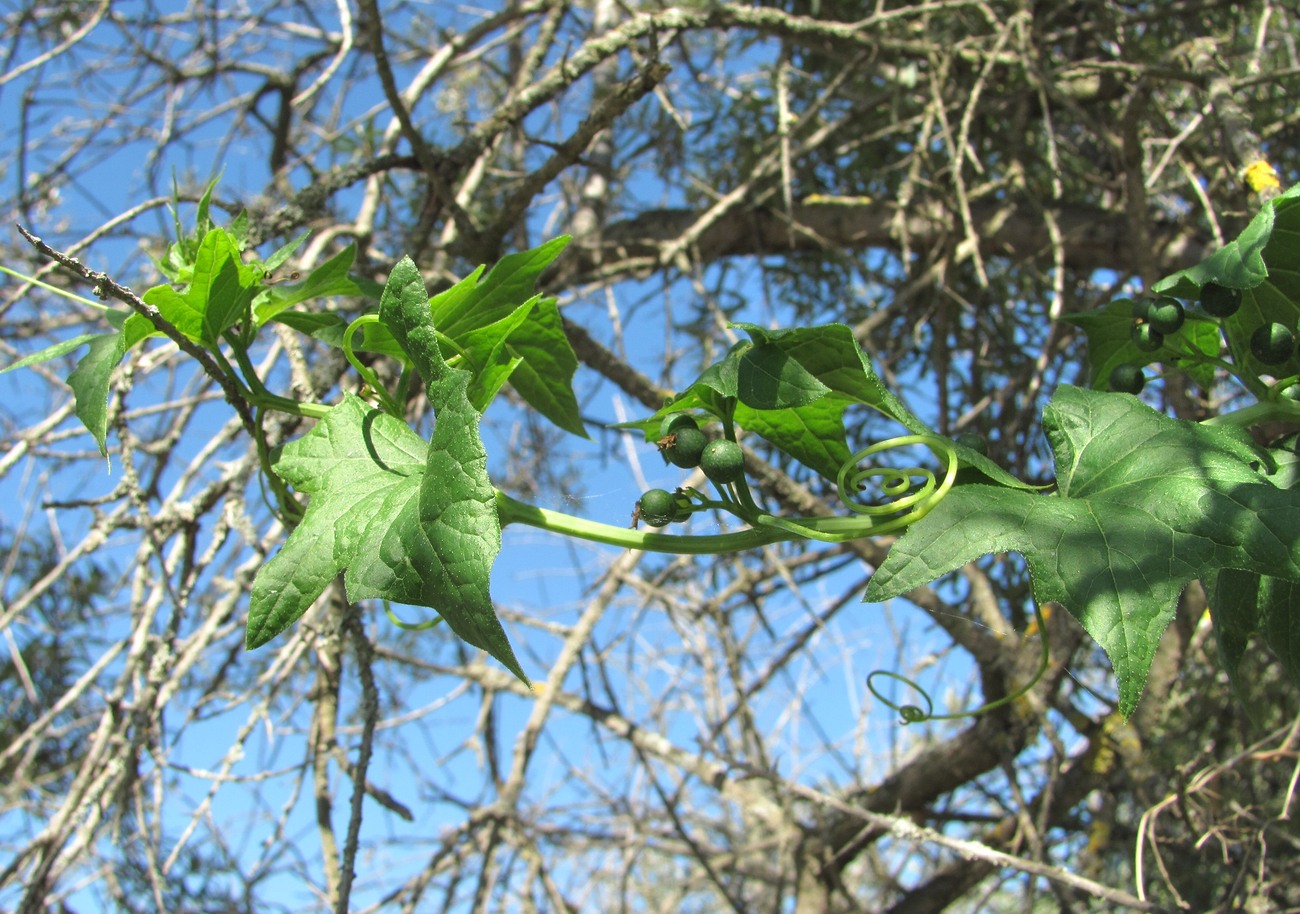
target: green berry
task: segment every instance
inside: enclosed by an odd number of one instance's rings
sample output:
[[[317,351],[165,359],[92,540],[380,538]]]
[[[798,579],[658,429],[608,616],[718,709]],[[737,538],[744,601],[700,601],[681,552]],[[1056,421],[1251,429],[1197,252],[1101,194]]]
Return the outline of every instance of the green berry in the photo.
[[[1182,327],[1185,319],[1185,314],[1182,304],[1176,299],[1166,296],[1162,296],[1154,301],[1147,311],[1147,321],[1154,331],[1166,335],[1175,332]]]
[[[1285,362],[1294,355],[1296,342],[1294,333],[1283,324],[1274,322],[1263,325],[1255,330],[1250,339],[1251,352],[1257,360],[1265,365],[1276,365]]]
[[[671,435],[660,440],[661,449],[668,461],[679,467],[688,469],[698,466],[703,452],[708,442],[707,436],[700,430],[688,425],[677,430]]]
[[[678,509],[676,498],[673,494],[663,489],[656,488],[644,492],[638,502],[639,511],[638,516],[652,527],[663,527],[677,519]]]
[[[726,439],[718,439],[709,442],[703,450],[700,461],[700,466],[705,475],[714,483],[725,484],[736,482],[743,477],[743,451],[737,442]]]
[[[1161,348],[1164,342],[1164,335],[1148,323],[1134,325],[1131,334],[1132,341],[1138,349],[1144,352],[1153,352]]]
[[[1155,299],[1148,296],[1133,300],[1132,309],[1132,314],[1135,319],[1145,322],[1149,319],[1151,310],[1155,303]]]
[[[1115,367],[1109,375],[1109,384],[1112,390],[1125,393],[1136,394],[1140,393],[1145,384],[1145,375],[1140,367],[1128,364],[1122,364]]]
[[[692,414],[684,412],[674,412],[667,415],[662,419],[659,430],[659,439],[668,438],[682,428],[698,428],[698,422]]]
[[[1229,317],[1236,313],[1241,303],[1241,294],[1239,290],[1226,288],[1214,283],[1206,283],[1201,290],[1200,306],[1210,316],[1221,318]]]

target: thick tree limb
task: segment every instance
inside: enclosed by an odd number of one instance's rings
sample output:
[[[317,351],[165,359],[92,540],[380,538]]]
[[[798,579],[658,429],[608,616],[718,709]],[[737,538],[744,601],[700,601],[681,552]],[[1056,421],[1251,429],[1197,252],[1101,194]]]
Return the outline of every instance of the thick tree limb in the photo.
[[[763,208],[737,209],[720,217],[701,234],[693,252],[696,259],[705,263],[728,257],[786,253],[897,247],[894,205],[874,202],[820,202],[795,204],[792,229],[780,212]],[[606,228],[602,250],[571,248],[552,283],[570,285],[594,276],[601,262],[600,275],[607,276],[621,264],[634,273],[659,266],[660,255],[702,215],[691,209],[650,210]],[[1132,228],[1126,215],[1083,206],[1064,206],[1053,211],[1065,246],[1065,266],[1078,270],[1108,269],[1123,272],[1138,265]],[[1016,206],[990,201],[970,204],[973,223],[983,227],[983,255],[1026,261],[1048,252],[1049,244],[1043,216],[1028,204]],[[1152,224],[1151,255],[1161,270],[1171,272],[1198,262],[1209,254],[1210,239],[1190,227],[1157,223]],[[914,248],[959,230],[950,213],[920,211],[903,216]]]

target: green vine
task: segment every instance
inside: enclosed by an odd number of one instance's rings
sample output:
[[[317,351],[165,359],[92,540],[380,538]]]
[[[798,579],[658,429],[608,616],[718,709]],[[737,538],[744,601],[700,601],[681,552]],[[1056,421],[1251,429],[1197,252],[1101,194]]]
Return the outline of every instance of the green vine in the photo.
[[[1085,314],[1065,316],[1086,331],[1096,384],[1120,393],[1061,385],[1044,411],[1044,426],[1060,478],[1045,487],[1026,484],[995,464],[980,448],[937,434],[887,389],[849,327],[835,324],[778,329],[736,322],[743,338],[653,416],[630,423],[675,467],[701,470],[715,492],[688,487],[642,493],[628,529],[526,504],[493,487],[479,421],[507,383],[522,404],[568,432],[586,434],[572,380],[579,365],[555,302],[535,294],[536,281],[565,249],[566,237],[505,257],[433,296],[409,258],[394,265],[376,308],[345,323],[334,309],[299,310],[309,298],[370,295],[368,283],[349,275],[356,250],[346,249],[293,286],[268,280],[303,239],[247,263],[241,221],[229,230],[211,225],[208,188],[193,232],[171,245],[164,270],[172,282],[138,295],[24,231],[37,250],[131,310],[107,310],[107,330],[64,339],[3,369],[36,364],[90,347],[69,377],[78,417],[106,456],[113,370],[131,348],[165,335],[220,388],[255,443],[268,502],[291,533],[252,584],[246,644],[257,648],[293,625],[341,573],[349,600],[380,599],[396,625],[389,602],[431,607],[456,634],[526,679],[495,612],[488,581],[506,526],[518,524],[623,548],[692,555],[740,552],[796,539],[832,543],[882,536],[897,537],[867,584],[868,602],[905,595],[981,555],[1018,551],[1029,567],[1043,654],[1032,681],[972,711],[935,715],[932,698],[914,680],[883,670],[866,679],[870,692],[908,723],[983,715],[1024,695],[1047,671],[1050,649],[1040,605],[1062,604],[1111,656],[1124,715],[1135,707],[1162,631],[1190,580],[1202,579],[1213,607],[1232,607],[1215,621],[1229,672],[1257,632],[1297,672],[1300,653],[1270,622],[1294,611],[1288,595],[1300,575],[1300,488],[1293,453],[1262,449],[1250,435],[1266,422],[1300,422],[1300,356],[1292,329],[1300,315],[1300,265],[1292,239],[1300,232],[1300,187],[1276,196],[1228,249],[1155,284],[1143,300],[1119,299]],[[363,383],[364,398],[343,392],[332,406],[273,393],[250,357],[258,333],[273,321],[340,349]],[[739,436],[753,436],[835,485],[846,515],[782,517],[760,504],[745,477],[752,464]],[[1175,420],[1140,401],[1150,364],[1159,380],[1178,370],[1206,389],[1232,378],[1257,402],[1201,423]],[[867,405],[908,431],[849,455],[846,410]],[[734,516],[746,529],[703,536],[646,532],[709,511]],[[286,443],[268,441],[263,421],[270,410],[315,420],[303,437]],[[425,441],[406,421],[409,389],[418,377],[435,420]],[[357,355],[357,332],[368,351],[399,359],[401,370],[391,386]],[[938,467],[874,465],[885,453],[927,447]],[[916,691],[920,702],[893,704],[877,688],[882,676]],[[102,310],[96,302],[29,279],[40,287]],[[1241,592],[1260,595],[1250,606],[1237,606]]]

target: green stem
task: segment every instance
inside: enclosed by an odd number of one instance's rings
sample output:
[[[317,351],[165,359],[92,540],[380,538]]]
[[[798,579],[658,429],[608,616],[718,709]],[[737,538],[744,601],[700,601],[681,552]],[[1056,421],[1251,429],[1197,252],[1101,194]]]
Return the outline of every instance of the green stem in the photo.
[[[354,319],[345,330],[342,346],[345,357],[367,385],[372,389],[380,400],[382,408],[391,415],[398,418],[403,416],[402,408],[388,393],[379,380],[377,374],[365,365],[356,357],[352,344],[353,335],[363,326],[373,323],[382,324],[377,314],[367,314]]]
[[[1268,421],[1300,421],[1300,403],[1278,400],[1265,400],[1235,411],[1203,420],[1202,425],[1222,425],[1245,428]]]
[[[1262,401],[1267,395],[1267,385],[1263,384],[1259,378],[1248,373],[1239,371],[1239,365],[1207,354],[1180,341],[1178,346],[1166,344],[1174,353],[1190,361],[1194,366],[1200,364],[1214,367],[1222,370],[1235,379],[1248,391]],[[1174,368],[1188,374],[1188,369],[1175,363]],[[1230,347],[1231,341],[1225,332],[1221,334],[1226,344]],[[1233,352],[1234,360],[1239,355]]]
[[[265,396],[270,394],[261,381],[253,364],[240,340],[234,337],[232,333],[227,333],[227,340],[230,344],[236,362],[239,366],[249,390],[252,396]]]
[[[498,490],[496,494],[496,503],[501,526],[519,523],[564,535],[631,549],[678,554],[721,554],[745,551],[777,542],[798,539],[798,534],[771,527],[755,528],[734,533],[696,536],[650,533],[587,520],[521,502]]]
[[[331,407],[312,402],[304,402],[284,397],[267,392],[262,394],[250,393],[247,398],[250,403],[257,407],[264,409],[271,409],[308,418],[321,419],[329,412]]]

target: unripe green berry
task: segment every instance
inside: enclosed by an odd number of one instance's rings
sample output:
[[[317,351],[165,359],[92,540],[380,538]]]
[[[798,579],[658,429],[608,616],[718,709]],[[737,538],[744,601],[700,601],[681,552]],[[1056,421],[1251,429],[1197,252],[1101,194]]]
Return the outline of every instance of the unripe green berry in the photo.
[[[1132,340],[1138,349],[1144,352],[1153,352],[1161,348],[1164,342],[1164,335],[1148,323],[1133,326],[1131,336]]]
[[[652,527],[663,527],[675,520],[678,512],[676,498],[673,494],[664,489],[654,488],[643,493],[638,502],[638,517]]]
[[[1145,384],[1145,375],[1140,367],[1128,364],[1122,364],[1115,367],[1111,372],[1109,378],[1109,385],[1113,391],[1133,394],[1135,395],[1141,392]]]
[[[692,414],[684,412],[674,412],[667,415],[661,420],[659,431],[659,439],[667,438],[683,428],[698,428],[698,422]]]
[[[1154,301],[1147,311],[1147,320],[1152,329],[1161,334],[1166,335],[1175,332],[1182,327],[1185,319],[1185,314],[1182,304],[1176,299],[1166,296],[1162,296]]]
[[[1289,328],[1280,323],[1272,322],[1257,328],[1250,338],[1250,347],[1252,355],[1264,365],[1278,365],[1290,359],[1295,354],[1295,335]]]
[[[659,442],[661,449],[668,461],[679,467],[689,469],[699,465],[701,456],[708,441],[707,437],[700,429],[687,426],[679,429]]]
[[[1229,317],[1236,313],[1240,307],[1241,301],[1241,294],[1240,290],[1226,288],[1214,283],[1206,283],[1201,290],[1200,306],[1210,316],[1221,318]]]
[[[743,464],[744,460],[743,451],[737,442],[726,439],[718,439],[708,442],[701,455],[700,466],[705,475],[714,483],[727,484],[741,480],[744,472]]]

